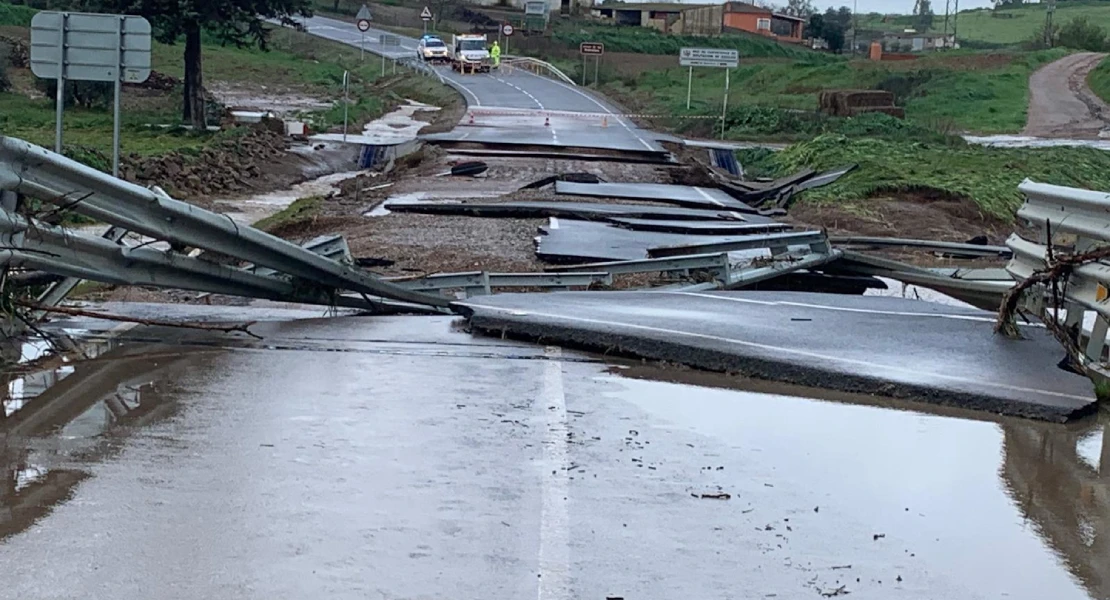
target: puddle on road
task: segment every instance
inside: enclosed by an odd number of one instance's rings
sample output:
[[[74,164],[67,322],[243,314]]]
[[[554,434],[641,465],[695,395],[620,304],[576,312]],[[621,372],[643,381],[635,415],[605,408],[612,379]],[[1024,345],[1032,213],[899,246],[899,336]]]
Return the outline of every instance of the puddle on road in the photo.
[[[0,495],[0,542],[30,527],[72,496],[78,484],[90,477],[90,464],[108,457],[121,448],[120,440],[128,431],[172,414],[173,403],[162,396],[182,367],[197,356],[214,354],[210,349],[204,353],[154,345],[126,347],[115,339],[74,341],[68,337],[60,340],[70,351],[55,354],[45,342],[8,340],[0,343],[4,361],[13,366],[0,374]]]
[[[819,507],[828,520],[809,519],[791,541],[793,555],[826,549],[829,543],[867,533],[859,549],[844,542],[844,562],[870,560],[870,532],[885,534],[884,545],[894,544],[907,572],[935,573],[987,598],[1107,599],[1110,589],[1110,415],[1070,425],[1056,425],[943,409],[934,414],[909,409],[908,403],[817,392],[833,401],[798,398],[801,389],[758,383],[758,392],[728,389],[737,379],[699,372],[634,366],[616,369],[622,390],[608,396],[637,406],[667,424],[660,428],[689,431],[715,443],[698,444],[699,448],[719,448],[720,461],[733,459],[724,472],[738,477],[729,488],[764,514]],[[765,480],[773,506],[759,502]],[[753,471],[765,476],[752,484]]]

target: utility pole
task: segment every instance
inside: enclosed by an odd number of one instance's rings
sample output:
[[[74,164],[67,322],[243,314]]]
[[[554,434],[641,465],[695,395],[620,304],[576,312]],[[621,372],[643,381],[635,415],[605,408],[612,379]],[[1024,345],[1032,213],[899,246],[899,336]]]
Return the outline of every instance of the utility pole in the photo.
[[[852,27],[852,55],[854,56],[858,50],[858,0],[854,0],[852,16],[853,20]]]
[[[943,32],[945,43],[947,45],[947,36],[949,29],[950,10],[951,6],[951,0],[946,0],[945,7],[945,15]]]
[[[955,0],[954,8],[953,21],[953,26],[952,33],[953,37],[954,45],[958,44],[958,26],[959,4],[959,0]]]
[[[1056,7],[1056,0],[1048,0],[1048,5],[1047,9],[1044,36],[1045,37],[1044,42],[1047,47],[1053,47],[1055,42],[1053,34],[1053,20]]]

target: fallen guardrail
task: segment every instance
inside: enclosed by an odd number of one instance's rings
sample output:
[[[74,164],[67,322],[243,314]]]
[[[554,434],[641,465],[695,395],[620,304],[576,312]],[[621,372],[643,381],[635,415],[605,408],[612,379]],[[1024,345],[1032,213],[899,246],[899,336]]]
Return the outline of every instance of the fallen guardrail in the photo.
[[[360,297],[346,297],[335,294],[326,288],[301,285],[283,278],[261,275],[223,265],[149,247],[129,248],[109,239],[51,226],[5,210],[0,211],[0,265],[43,271],[77,279],[83,279],[118,285],[139,285],[312,304],[358,308],[373,308],[372,303]]]
[[[563,273],[509,273],[465,272],[438,274],[412,279],[391,278],[387,280],[399,286],[412,290],[441,292],[446,290],[461,289],[467,297],[491,295],[494,289],[503,288],[540,288],[552,291],[566,291],[574,287],[587,288],[596,285],[612,285],[611,274],[603,272]]]
[[[182,246],[217,252],[332,290],[345,290],[398,301],[446,308],[449,300],[440,295],[423,293],[392,284],[370,274],[314,253],[289,242],[255,229],[235,223],[231,218],[173,199],[111,176],[24,141],[8,137],[0,137],[0,190],[14,191],[144,236]],[[177,253],[167,252],[169,258],[181,258]]]
[[[1027,180],[1018,187],[1027,199],[1017,216],[1037,231],[1039,239],[1031,242],[1014,233],[1006,242],[1014,255],[1006,270],[1019,282],[1010,308],[1017,307],[1037,317],[1060,338],[1074,360],[1090,374],[1105,378],[1110,377],[1106,363],[1107,333],[1110,329],[1110,196],[1106,193],[1038,183]],[[1089,312],[1093,314],[1093,325],[1083,344],[1083,328]],[[1005,309],[999,326],[1005,328],[1008,318]]]

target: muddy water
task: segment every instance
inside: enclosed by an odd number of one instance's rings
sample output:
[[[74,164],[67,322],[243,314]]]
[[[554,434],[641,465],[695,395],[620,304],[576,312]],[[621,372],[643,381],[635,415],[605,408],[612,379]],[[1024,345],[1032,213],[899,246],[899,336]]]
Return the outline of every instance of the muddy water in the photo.
[[[345,171],[327,175],[297,184],[288,189],[275,191],[231,200],[217,200],[220,211],[241,224],[252,225],[260,220],[278,213],[299,199],[314,196],[328,196],[338,191],[338,186],[345,181],[361,175],[363,171]]]
[[[1071,139],[1041,138],[1026,136],[1005,135],[987,136],[964,136],[965,140],[971,143],[989,146],[1008,148],[1041,148],[1067,146],[1088,147],[1105,150],[1110,150],[1110,129],[1101,139]]]
[[[566,582],[569,598],[796,598],[843,589],[854,598],[951,598],[1110,599],[1110,443],[1105,420],[1060,427],[956,413],[930,414],[848,397],[814,400],[797,397],[806,390],[722,389],[723,379],[675,371],[617,369],[588,356],[565,353],[557,364],[543,348],[459,334],[450,319],[339,319],[262,323],[265,342],[138,331],[82,344],[80,353],[59,359],[37,344],[10,345],[3,351],[21,367],[2,376],[0,558],[6,566],[3,598],[73,597],[76,589],[97,597],[200,598],[532,597],[544,580]],[[567,469],[549,468],[550,448],[562,443]],[[728,501],[690,497],[707,491],[730,493]],[[181,339],[152,345],[137,339]]]

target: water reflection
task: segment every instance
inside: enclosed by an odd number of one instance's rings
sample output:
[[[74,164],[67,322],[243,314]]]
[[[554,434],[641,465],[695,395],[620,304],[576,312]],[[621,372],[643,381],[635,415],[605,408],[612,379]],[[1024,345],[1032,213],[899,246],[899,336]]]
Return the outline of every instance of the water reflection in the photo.
[[[1110,419],[1103,415],[1103,423],[1091,423],[1077,427],[1043,427],[1013,423],[1003,424],[1004,440],[1004,458],[1000,473],[1008,492],[1023,514],[1034,526],[1038,533],[1095,599],[1110,599]],[[1091,441],[1100,441],[1099,454],[1094,462],[1081,448],[1091,448]]]
[[[1052,553],[1083,595],[1098,600],[1110,600],[1110,411],[1074,424],[1058,425],[952,409],[926,409],[909,403],[758,382],[738,383],[736,379],[702,372],[634,366],[613,370],[627,378],[713,388],[741,389],[771,396],[708,394],[705,403],[696,403],[702,395],[671,390],[667,394],[641,386],[634,387],[637,402],[665,419],[742,445],[745,452],[760,447],[759,468],[787,473],[844,501],[855,514],[882,513],[891,499],[913,498],[914,508],[931,516],[916,525],[898,522],[899,533],[910,540],[961,539],[960,543],[946,548],[934,568],[945,572],[969,567],[968,579],[994,585],[997,574],[1011,571],[1010,579],[1029,586],[1028,594],[1058,592],[1054,597],[1074,597],[1060,591],[1043,564],[1042,552]],[[919,496],[921,481],[929,481],[927,496]],[[821,397],[825,401],[803,401],[797,397]],[[667,400],[681,393],[683,403]],[[1022,543],[1027,537],[1034,542],[1033,548]],[[923,412],[936,413],[944,417],[925,416]]]
[[[12,368],[0,374],[0,532],[0,540],[23,531],[50,512],[53,507],[71,497],[77,485],[88,477],[87,461],[103,459],[120,446],[111,439],[168,412],[172,405],[164,401],[163,391],[190,354],[178,348],[153,346],[125,346],[114,340],[74,342],[66,339],[61,345],[69,351],[52,353],[45,342],[8,340],[0,350]]]

